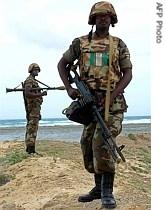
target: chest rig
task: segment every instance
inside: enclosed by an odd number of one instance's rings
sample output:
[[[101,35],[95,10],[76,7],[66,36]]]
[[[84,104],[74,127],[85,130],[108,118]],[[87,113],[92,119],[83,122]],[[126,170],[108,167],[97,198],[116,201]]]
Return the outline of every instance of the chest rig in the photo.
[[[80,47],[81,51],[80,66],[80,75],[82,80],[85,80],[88,85],[91,89],[98,90],[107,90],[108,88],[108,79],[109,81],[110,87],[110,91],[113,91],[116,86],[116,83],[118,83],[121,77],[121,74],[119,66],[119,51],[118,47],[119,39],[110,35],[103,39],[99,38],[94,38],[94,34],[93,34],[91,42],[88,41],[88,36],[86,36],[80,37]]]

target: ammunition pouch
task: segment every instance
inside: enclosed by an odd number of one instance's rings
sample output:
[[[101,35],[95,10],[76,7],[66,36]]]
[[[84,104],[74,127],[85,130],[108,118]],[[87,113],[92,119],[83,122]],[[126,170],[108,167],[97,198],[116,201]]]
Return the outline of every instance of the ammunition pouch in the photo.
[[[89,104],[84,104],[82,100],[83,99],[79,99],[77,100],[72,102],[69,106],[70,107],[65,108],[62,112],[62,114],[66,115],[67,118],[72,121],[85,125],[89,125],[93,120],[93,115],[91,109],[91,105]]]

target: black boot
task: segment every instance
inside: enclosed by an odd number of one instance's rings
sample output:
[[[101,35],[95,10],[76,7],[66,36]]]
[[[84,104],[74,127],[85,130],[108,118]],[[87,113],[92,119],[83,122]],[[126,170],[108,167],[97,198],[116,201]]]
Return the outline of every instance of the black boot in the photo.
[[[102,175],[98,174],[94,174],[95,183],[95,187],[87,194],[80,196],[79,195],[78,201],[81,202],[90,202],[96,199],[100,199],[101,197],[101,179]]]
[[[103,208],[112,209],[116,207],[116,202],[114,197],[112,193],[113,193],[113,187],[114,177],[114,173],[105,173],[102,175],[101,188],[101,196],[102,206]]]
[[[35,145],[27,145],[26,150],[27,153],[29,154],[36,153],[35,150]]]

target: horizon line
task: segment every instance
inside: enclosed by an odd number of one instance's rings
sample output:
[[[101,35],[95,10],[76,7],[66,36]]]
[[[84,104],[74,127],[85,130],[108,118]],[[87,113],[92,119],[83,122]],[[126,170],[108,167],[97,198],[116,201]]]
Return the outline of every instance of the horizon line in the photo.
[[[124,118],[129,117],[150,117],[151,119],[151,115],[126,115],[128,116],[124,116]],[[48,119],[66,119],[70,120],[66,117],[44,117],[46,118],[42,118],[41,120]],[[4,119],[0,119],[1,120],[26,120],[26,118],[2,118]]]

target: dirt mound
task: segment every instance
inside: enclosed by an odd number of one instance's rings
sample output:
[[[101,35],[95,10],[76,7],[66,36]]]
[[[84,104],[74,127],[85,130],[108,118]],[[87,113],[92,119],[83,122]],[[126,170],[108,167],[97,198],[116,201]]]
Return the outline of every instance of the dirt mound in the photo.
[[[3,173],[13,177],[11,180],[4,185],[0,186],[0,210],[52,210],[56,209],[75,210],[89,210],[100,209],[101,204],[99,200],[88,203],[78,203],[77,199],[79,195],[88,192],[93,186],[93,176],[87,172],[83,167],[82,158],[79,144],[75,143],[70,143],[51,141],[40,141],[38,145],[39,152],[43,154],[41,155],[28,156],[20,162],[16,163],[12,165],[8,164],[4,164],[4,158],[14,150],[17,152],[23,152],[24,148],[24,142],[10,142],[2,143],[0,147],[1,161],[0,168]],[[127,165],[123,164],[120,164],[117,169],[114,192],[118,205],[117,210],[146,210],[150,209],[150,136],[148,137],[137,136],[135,140],[132,140],[128,138],[120,137],[121,142],[126,144],[127,147],[124,153],[127,159]]]

